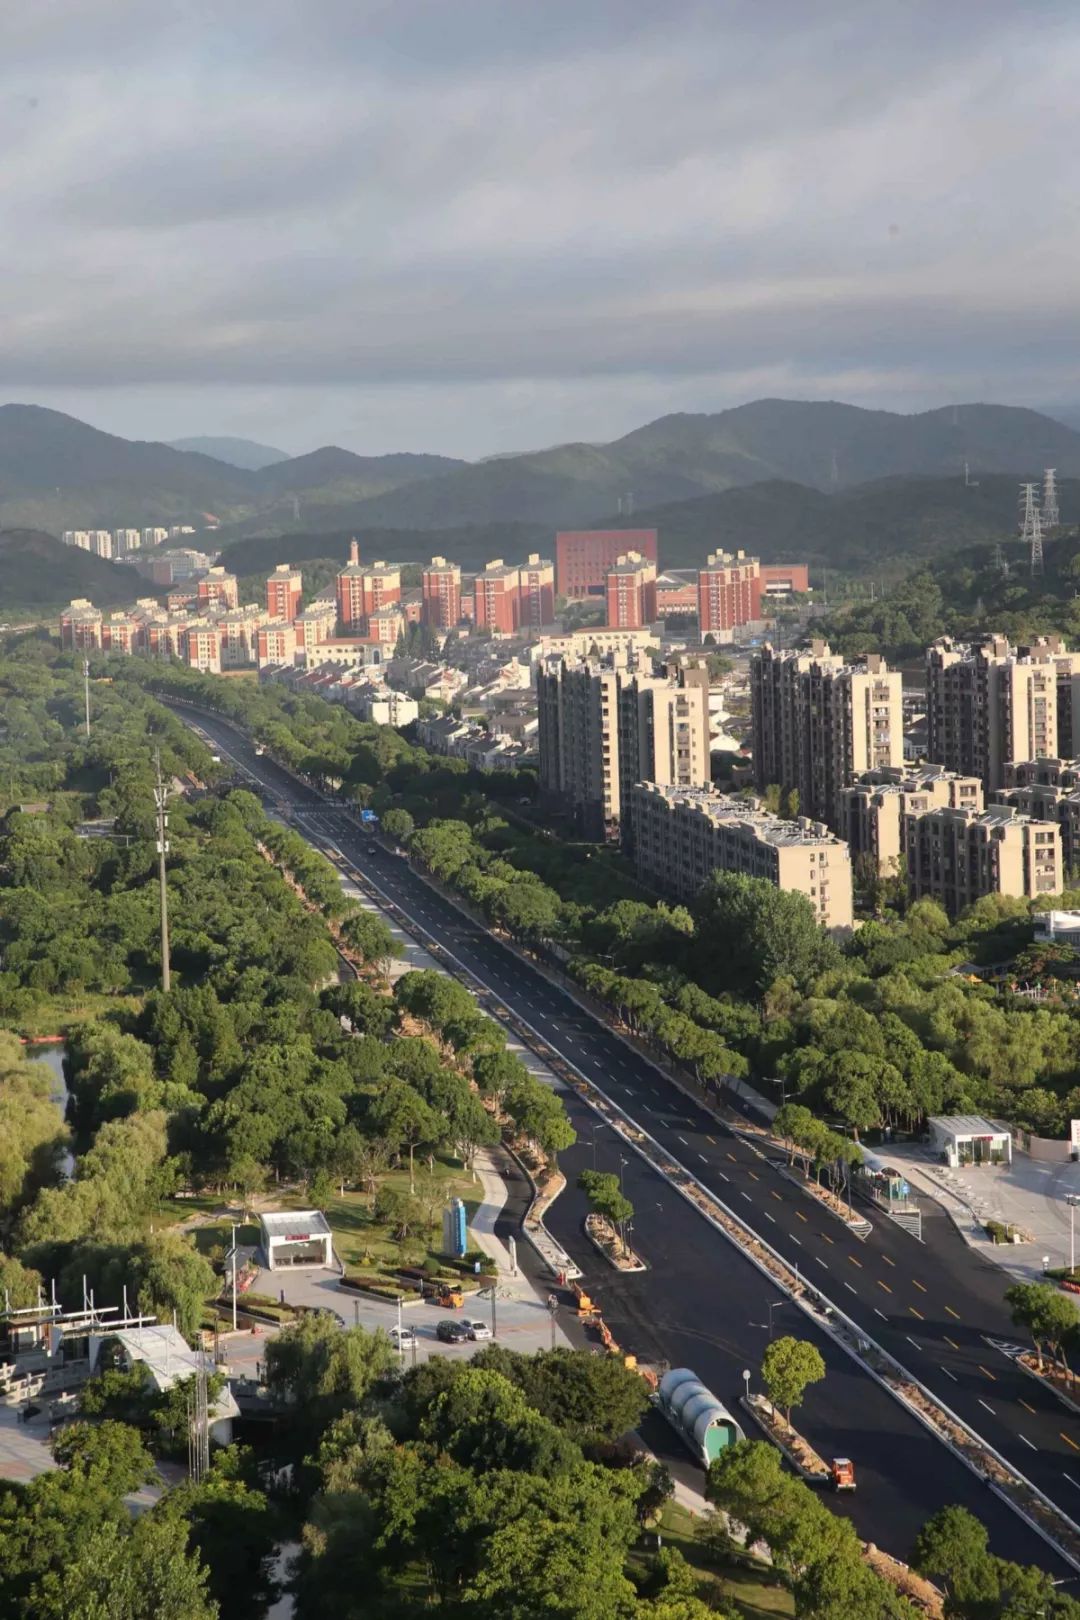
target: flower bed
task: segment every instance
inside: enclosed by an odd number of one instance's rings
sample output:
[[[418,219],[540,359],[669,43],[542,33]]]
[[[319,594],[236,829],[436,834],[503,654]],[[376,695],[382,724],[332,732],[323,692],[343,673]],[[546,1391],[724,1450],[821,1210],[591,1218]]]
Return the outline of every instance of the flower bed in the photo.
[[[770,1402],[763,1395],[755,1393],[741,1398],[739,1402],[771,1441],[778,1446],[792,1466],[806,1482],[813,1484],[828,1484],[829,1468],[827,1463]]]
[[[585,1231],[591,1242],[603,1255],[610,1265],[621,1272],[640,1272],[647,1269],[644,1261],[631,1249],[625,1245],[622,1238],[607,1218],[594,1212],[585,1217]]]

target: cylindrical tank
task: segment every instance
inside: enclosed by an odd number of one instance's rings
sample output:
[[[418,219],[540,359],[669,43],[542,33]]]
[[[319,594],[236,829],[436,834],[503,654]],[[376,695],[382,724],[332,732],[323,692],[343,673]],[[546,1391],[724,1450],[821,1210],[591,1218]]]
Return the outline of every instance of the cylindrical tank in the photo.
[[[706,1468],[726,1448],[744,1437],[740,1426],[723,1404],[707,1389],[690,1369],[680,1368],[669,1371],[660,1381],[657,1397],[660,1408],[702,1465]]]

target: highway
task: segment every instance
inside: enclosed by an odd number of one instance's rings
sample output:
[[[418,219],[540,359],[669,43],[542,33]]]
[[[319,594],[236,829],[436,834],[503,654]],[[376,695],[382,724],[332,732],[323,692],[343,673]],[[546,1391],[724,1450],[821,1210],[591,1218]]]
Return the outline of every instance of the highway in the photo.
[[[278,803],[313,841],[339,850],[432,939],[490,988],[504,1005],[537,1030],[548,1045],[606,1092],[668,1152],[802,1272],[1071,1516],[1080,1517],[1080,1422],[988,1341],[1017,1339],[1000,1298],[1007,1279],[968,1250],[945,1217],[927,1219],[925,1245],[876,1214],[871,1238],[862,1243],[757,1152],[583,1009],[541,968],[529,964],[440,895],[402,860],[370,841],[350,817],[259,755],[227,722],[200,714],[195,722]],[[758,1365],[768,1332],[748,1324],[766,1319],[765,1300],[782,1297],[661,1179],[631,1154],[626,1191],[638,1207],[635,1239],[655,1268],[642,1277],[605,1282],[605,1302],[618,1338],[640,1356],[687,1362],[729,1402],[741,1392],[741,1367]],[[822,1339],[831,1375],[808,1399],[803,1419],[809,1435],[827,1455],[851,1452],[866,1488],[844,1504],[864,1536],[901,1552],[920,1521],[945,1501],[962,1501],[991,1526],[999,1552],[1064,1573],[1043,1543],[844,1354]],[[551,1229],[595,1278],[595,1256],[581,1239],[576,1194],[567,1194],[554,1210]],[[583,1137],[596,1130],[599,1167],[618,1168],[616,1140],[578,1098],[567,1099]],[[803,1314],[787,1303],[773,1314],[801,1336],[814,1336]],[[569,1173],[593,1162],[587,1140],[565,1157]]]

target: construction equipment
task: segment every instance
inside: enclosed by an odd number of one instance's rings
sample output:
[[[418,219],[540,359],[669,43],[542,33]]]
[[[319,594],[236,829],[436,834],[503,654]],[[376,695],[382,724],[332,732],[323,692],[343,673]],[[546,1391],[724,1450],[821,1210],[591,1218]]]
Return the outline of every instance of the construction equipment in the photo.
[[[854,1491],[856,1487],[854,1468],[850,1459],[842,1457],[832,1459],[829,1468],[829,1483],[835,1491]]]
[[[462,1309],[464,1302],[463,1291],[455,1285],[446,1283],[440,1283],[435,1285],[433,1292],[433,1299],[436,1306],[448,1309]]]

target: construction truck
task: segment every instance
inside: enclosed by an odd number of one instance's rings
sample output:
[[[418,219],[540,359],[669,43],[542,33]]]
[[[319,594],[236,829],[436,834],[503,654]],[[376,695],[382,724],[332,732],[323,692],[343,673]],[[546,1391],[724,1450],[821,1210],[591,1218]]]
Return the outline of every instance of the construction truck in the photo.
[[[837,1491],[855,1491],[856,1485],[853,1464],[849,1458],[838,1457],[832,1459],[829,1468],[829,1481],[832,1488]]]

